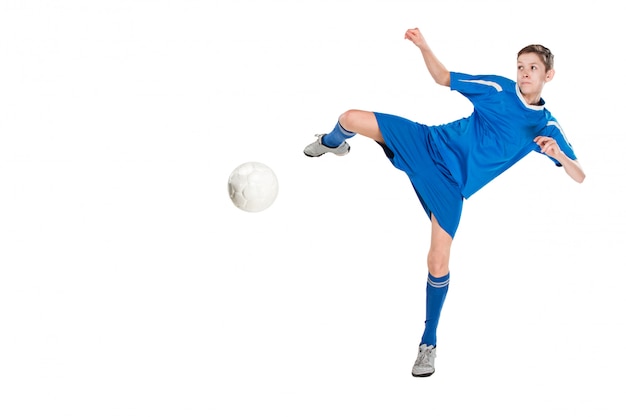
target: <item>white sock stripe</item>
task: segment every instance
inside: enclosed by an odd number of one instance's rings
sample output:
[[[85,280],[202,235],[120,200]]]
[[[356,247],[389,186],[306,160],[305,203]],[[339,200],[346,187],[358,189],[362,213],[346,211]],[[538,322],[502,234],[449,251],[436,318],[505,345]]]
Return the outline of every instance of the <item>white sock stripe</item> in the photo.
[[[347,130],[339,123],[338,124],[341,131],[345,136],[350,136],[348,137],[355,136],[355,133]]]
[[[442,282],[436,282],[428,278],[428,285],[429,285],[435,288],[442,288],[446,286],[448,286],[450,278],[449,280],[449,278]]]

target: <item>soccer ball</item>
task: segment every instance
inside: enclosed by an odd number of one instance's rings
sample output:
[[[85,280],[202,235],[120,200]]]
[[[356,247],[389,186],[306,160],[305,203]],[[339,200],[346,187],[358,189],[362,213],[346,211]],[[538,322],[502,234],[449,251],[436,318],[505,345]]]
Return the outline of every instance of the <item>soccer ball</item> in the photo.
[[[230,175],[228,182],[228,190],[230,198],[235,206],[242,210],[249,212],[258,212],[267,209],[276,199],[278,192],[278,181],[276,176],[272,170],[265,164],[258,162],[246,162],[234,169]]]

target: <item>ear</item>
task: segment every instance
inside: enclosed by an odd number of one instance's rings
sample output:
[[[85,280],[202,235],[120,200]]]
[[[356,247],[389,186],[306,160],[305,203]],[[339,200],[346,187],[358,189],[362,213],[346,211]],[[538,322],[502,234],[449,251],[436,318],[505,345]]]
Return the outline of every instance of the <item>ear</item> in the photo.
[[[550,69],[550,70],[546,72],[546,76],[545,78],[546,82],[550,81],[554,78],[555,72],[555,70],[554,69]]]

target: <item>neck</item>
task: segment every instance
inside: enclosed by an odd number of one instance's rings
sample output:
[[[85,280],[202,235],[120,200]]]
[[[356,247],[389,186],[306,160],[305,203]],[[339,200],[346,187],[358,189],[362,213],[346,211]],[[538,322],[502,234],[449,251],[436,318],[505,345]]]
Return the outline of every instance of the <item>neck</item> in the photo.
[[[515,89],[519,99],[523,104],[529,108],[534,109],[539,109],[543,107],[544,103],[541,98],[540,92],[533,94],[524,94],[519,88]]]
[[[536,95],[523,95],[524,99],[528,105],[533,105],[535,106],[540,105],[541,97],[540,93]]]

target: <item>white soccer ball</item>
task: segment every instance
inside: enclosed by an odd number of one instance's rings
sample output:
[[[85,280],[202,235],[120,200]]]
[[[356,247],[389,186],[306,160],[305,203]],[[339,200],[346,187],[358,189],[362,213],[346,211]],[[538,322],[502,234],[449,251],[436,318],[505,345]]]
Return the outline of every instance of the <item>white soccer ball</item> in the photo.
[[[274,172],[266,165],[259,162],[246,162],[234,169],[230,175],[228,182],[228,190],[230,198],[235,206],[242,210],[249,212],[258,212],[267,209],[276,199],[278,192],[278,181]]]

